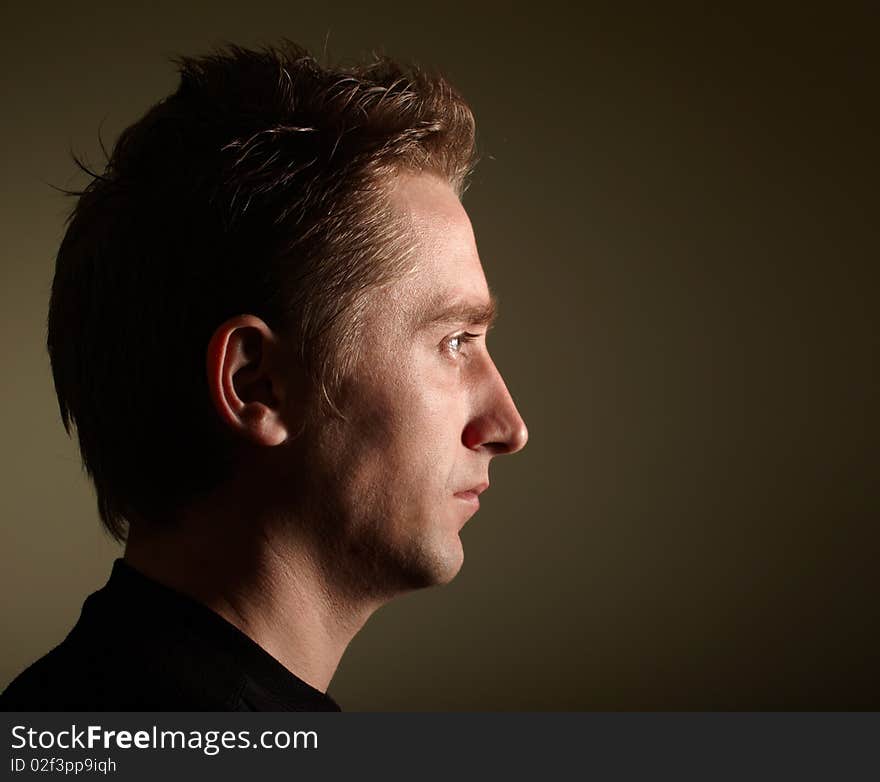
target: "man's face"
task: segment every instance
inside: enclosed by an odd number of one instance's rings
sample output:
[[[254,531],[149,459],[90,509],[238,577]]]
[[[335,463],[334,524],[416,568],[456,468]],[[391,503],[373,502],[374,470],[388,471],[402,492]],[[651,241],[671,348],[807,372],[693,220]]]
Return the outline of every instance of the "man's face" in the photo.
[[[307,452],[309,492],[315,497],[309,513],[319,526],[331,571],[344,571],[352,586],[381,593],[449,582],[464,562],[459,531],[480,505],[476,495],[489,485],[489,462],[495,454],[518,452],[526,443],[527,430],[487,350],[485,334],[492,312],[492,302],[468,217],[449,184],[431,175],[400,175],[391,202],[407,218],[415,238],[414,273],[376,294],[361,331],[356,369],[337,402],[346,420],[326,419],[308,438]]]

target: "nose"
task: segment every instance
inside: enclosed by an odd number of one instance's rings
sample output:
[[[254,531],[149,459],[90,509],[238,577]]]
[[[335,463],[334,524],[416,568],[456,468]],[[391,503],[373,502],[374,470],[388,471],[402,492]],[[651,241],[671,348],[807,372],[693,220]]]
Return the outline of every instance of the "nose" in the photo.
[[[496,367],[491,363],[491,377],[487,379],[481,390],[485,391],[485,395],[479,405],[477,411],[468,422],[462,433],[462,442],[468,448],[474,450],[487,450],[493,455],[516,453],[526,446],[528,438],[528,430],[516,407],[504,381]]]

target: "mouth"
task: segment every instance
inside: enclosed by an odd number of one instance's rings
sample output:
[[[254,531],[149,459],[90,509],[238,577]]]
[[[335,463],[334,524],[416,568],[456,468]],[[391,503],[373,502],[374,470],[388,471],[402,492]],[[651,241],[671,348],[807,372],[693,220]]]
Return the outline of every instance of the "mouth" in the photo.
[[[464,491],[456,492],[454,496],[479,508],[479,495],[489,487],[489,482],[484,482]]]
[[[477,493],[473,491],[458,492],[454,496],[479,508],[479,497]]]

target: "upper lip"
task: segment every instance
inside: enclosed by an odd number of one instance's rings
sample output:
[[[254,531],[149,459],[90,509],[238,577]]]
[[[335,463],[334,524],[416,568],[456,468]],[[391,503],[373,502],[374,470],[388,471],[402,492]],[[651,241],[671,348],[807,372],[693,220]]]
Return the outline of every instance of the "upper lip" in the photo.
[[[457,494],[472,493],[476,494],[478,496],[490,486],[489,482],[487,481],[478,484],[470,488],[457,492]]]

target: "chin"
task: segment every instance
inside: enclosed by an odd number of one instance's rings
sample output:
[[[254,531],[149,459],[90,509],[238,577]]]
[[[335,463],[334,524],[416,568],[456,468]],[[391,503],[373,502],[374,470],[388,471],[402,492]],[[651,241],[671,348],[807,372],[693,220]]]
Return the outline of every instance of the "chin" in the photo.
[[[404,568],[406,585],[412,589],[443,585],[450,583],[463,567],[464,553],[460,539],[455,535],[453,540],[444,540],[440,546],[436,540],[433,545],[420,547],[414,555],[408,558]]]
[[[349,543],[344,554],[351,563],[350,573],[352,588],[388,598],[410,591],[446,584],[452,581],[462,568],[464,557],[463,547],[458,532],[436,523],[422,525],[420,534],[411,529],[406,535],[395,538],[377,533],[382,529],[377,525],[369,527],[371,534]]]
[[[463,566],[464,556],[462,544],[457,534],[456,534],[452,543],[448,546],[437,559],[434,571],[435,578],[434,583],[439,585],[451,582],[458,574]]]
[[[436,577],[434,581],[434,585],[444,585],[450,583],[459,573],[463,565],[463,556],[457,559],[454,563],[447,563],[445,567],[441,569],[436,573]]]

